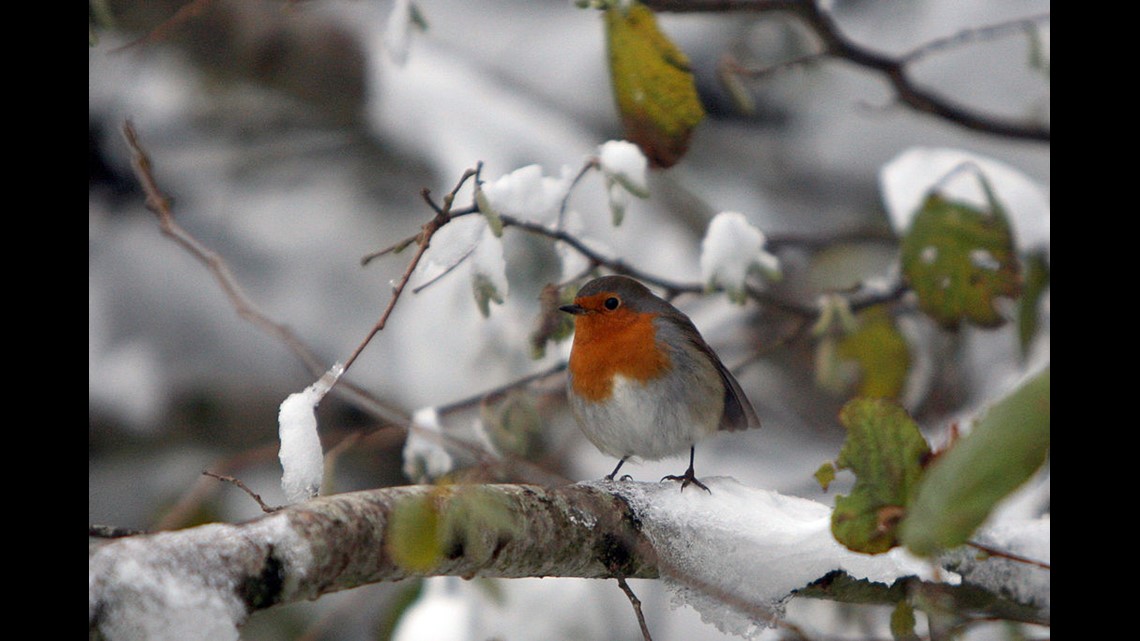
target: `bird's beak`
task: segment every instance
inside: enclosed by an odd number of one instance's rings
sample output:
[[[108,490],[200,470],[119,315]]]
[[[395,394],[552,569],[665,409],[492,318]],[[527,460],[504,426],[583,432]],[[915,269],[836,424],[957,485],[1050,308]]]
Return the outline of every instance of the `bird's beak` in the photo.
[[[580,315],[585,313],[586,309],[579,305],[575,304],[570,304],[558,307],[562,311],[574,315]]]

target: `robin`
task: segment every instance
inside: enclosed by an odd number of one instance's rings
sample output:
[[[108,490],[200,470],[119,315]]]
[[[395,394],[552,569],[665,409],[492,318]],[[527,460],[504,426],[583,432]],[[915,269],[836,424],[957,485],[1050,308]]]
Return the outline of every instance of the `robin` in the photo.
[[[634,456],[653,461],[680,454],[688,447],[691,459],[685,474],[665,476],[662,480],[680,480],[682,492],[690,483],[709,491],[694,475],[695,442],[719,430],[741,430],[761,426],[758,417],[738,383],[709,346],[687,316],[634,279],[613,274],[589,281],[579,290],[573,303],[559,308],[575,317],[575,331],[569,363],[568,396],[573,413],[585,436],[602,452],[620,459],[606,479],[612,481],[626,460]]]

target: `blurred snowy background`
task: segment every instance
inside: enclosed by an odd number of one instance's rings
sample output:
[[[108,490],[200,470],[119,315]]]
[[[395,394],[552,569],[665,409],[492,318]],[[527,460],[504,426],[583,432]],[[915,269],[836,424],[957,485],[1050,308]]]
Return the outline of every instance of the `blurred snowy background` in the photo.
[[[376,322],[409,258],[408,252],[360,265],[361,257],[416,232],[432,216],[419,191],[441,196],[480,160],[488,181],[533,163],[553,178],[576,169],[607,140],[623,138],[609,85],[601,15],[564,0],[423,0],[414,4],[428,28],[402,34],[389,23],[395,2],[367,0],[150,2],[90,2],[97,26],[89,53],[90,192],[89,201],[89,520],[126,528],[184,527],[208,519],[241,520],[260,513],[248,496],[200,475],[203,469],[236,475],[271,504],[282,503],[276,447],[278,404],[316,379],[282,341],[241,318],[207,270],[161,233],[130,168],[121,124],[132,120],[180,224],[223,259],[250,300],[270,318],[289,327],[328,366],[347,357]],[[725,53],[769,65],[811,51],[812,35],[780,14],[661,14],[660,25],[691,58],[707,116],[682,163],[650,180],[651,198],[631,202],[621,227],[611,227],[601,176],[591,173],[576,188],[571,203],[586,236],[641,270],[678,282],[699,281],[700,240],[713,213],[737,210],[772,238],[821,238],[863,232],[873,239],[815,254],[788,244],[780,255],[786,277],[774,291],[786,299],[811,304],[819,292],[882,276],[895,255],[878,176],[882,166],[912,147],[951,147],[1005,162],[1049,192],[1049,145],[980,134],[897,105],[883,79],[839,60],[787,69],[750,84],[757,109],[743,116],[717,80],[717,63]],[[318,412],[327,449],[349,437],[328,480],[330,492],[410,483],[403,471],[404,424],[417,409],[453,403],[552,367],[565,358],[569,345],[553,346],[533,360],[529,344],[543,285],[560,280],[562,267],[549,241],[509,230],[503,239],[511,287],[504,303],[482,318],[462,269],[399,301],[392,319],[345,376],[391,408],[378,416],[333,393]],[[787,332],[787,323],[752,304],[741,309],[722,296],[677,299],[730,366],[749,362],[738,376],[765,424],[763,431],[720,435],[697,448],[698,475],[733,477],[748,485],[831,502],[810,475],[836,454],[844,434],[834,415],[846,397],[815,385],[811,340],[756,353]],[[494,619],[497,639],[639,639],[627,600],[611,582],[533,580],[486,588],[453,580],[429,589],[448,596],[482,593],[482,601],[455,597],[453,613]],[[927,57],[912,68],[917,80],[967,105],[1011,117],[1049,121],[1049,80],[1029,65],[1029,38],[1014,36],[964,44]],[[934,441],[959,413],[972,411],[1022,367],[1013,328],[949,335],[919,326],[927,381],[911,407]],[[893,55],[966,29],[1047,13],[1050,3],[1038,0],[835,0],[835,17],[850,39]],[[384,639],[394,611],[414,586],[376,586],[256,614],[243,638]],[[537,416],[541,431],[529,451],[544,476],[508,468],[492,478],[544,482],[599,478],[614,466],[581,438],[561,403],[558,375],[543,380],[517,405]],[[645,605],[655,640],[717,638],[691,609],[669,609],[667,596],[654,582],[631,582]],[[807,628],[843,619],[854,636],[884,636],[883,618],[822,603],[793,603],[788,615]],[[626,465],[640,481],[680,472],[684,460]],[[444,429],[470,438],[479,406],[446,415]],[[557,611],[597,613],[564,619]]]

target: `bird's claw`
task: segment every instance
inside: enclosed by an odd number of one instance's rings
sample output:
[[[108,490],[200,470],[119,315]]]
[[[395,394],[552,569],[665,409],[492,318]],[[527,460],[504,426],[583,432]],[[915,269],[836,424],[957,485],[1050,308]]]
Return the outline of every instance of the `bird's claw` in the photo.
[[[667,480],[676,481],[681,481],[681,490],[682,492],[688,485],[693,484],[703,489],[707,492],[711,494],[711,490],[704,484],[695,477],[694,471],[690,468],[684,475],[668,475],[662,478],[662,482]]]

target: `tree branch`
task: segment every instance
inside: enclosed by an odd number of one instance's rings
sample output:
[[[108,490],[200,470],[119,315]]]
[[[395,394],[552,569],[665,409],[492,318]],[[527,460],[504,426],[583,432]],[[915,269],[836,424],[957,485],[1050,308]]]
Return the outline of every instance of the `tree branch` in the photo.
[[[170,201],[161,191],[153,174],[151,160],[142,145],[132,122],[128,120],[123,123],[122,132],[131,152],[133,170],[146,196],[146,205],[157,216],[162,233],[173,240],[207,268],[240,317],[250,322],[256,327],[279,340],[297,355],[311,375],[318,378],[328,369],[307,345],[287,326],[274,320],[262,312],[245,293],[222,257],[208,248],[177,223],[170,205]],[[342,390],[362,408],[387,421],[397,420],[406,424],[409,418],[406,414],[387,405],[365,390],[342,379],[335,388]]]
[[[1021,28],[1048,20],[1048,16],[1035,16],[1022,20],[970,30],[934,41],[898,58],[891,57],[849,39],[826,9],[816,0],[642,0],[644,4],[657,11],[670,12],[788,12],[796,16],[815,32],[823,44],[822,52],[801,58],[795,62],[827,57],[846,61],[882,75],[891,85],[899,102],[914,110],[932,115],[967,129],[1002,137],[1046,143],[1050,142],[1050,126],[1036,122],[1005,118],[975,110],[914,83],[908,72],[908,65],[925,55],[952,45],[1008,33],[1012,28]],[[769,70],[747,70],[732,64],[731,71],[751,75],[761,75]]]
[[[343,364],[346,371],[378,332],[384,328],[398,300],[422,257],[429,247],[432,236],[441,228],[450,222],[453,217],[451,211],[455,196],[467,180],[478,173],[478,169],[468,169],[460,178],[455,186],[444,198],[444,203],[442,207],[436,205],[431,199],[429,190],[424,189],[421,195],[437,214],[423,226],[420,233],[416,236],[417,250],[394,289],[389,303],[376,323],[363,340]]]
[[[184,530],[125,537],[91,547],[89,558],[89,628],[106,639],[135,638],[149,626],[160,626],[165,638],[204,639],[241,626],[252,612],[373,583],[427,576],[495,577],[668,578],[673,585],[729,608],[755,625],[778,625],[796,633],[796,626],[780,620],[778,607],[791,593],[839,601],[889,603],[906,599],[914,585],[968,601],[970,612],[1048,625],[1048,611],[1014,603],[974,586],[916,583],[907,566],[888,555],[869,556],[848,552],[831,539],[825,507],[812,501],[748,488],[724,478],[712,479],[713,495],[682,494],[673,483],[595,482],[548,488],[531,485],[404,486],[319,497],[240,524],[210,524]],[[748,528],[712,515],[735,510],[743,503],[765,507],[749,517]],[[884,578],[885,584],[851,578],[852,568]]]
[[[173,622],[222,615],[234,626],[240,626],[253,611],[378,582],[433,575],[497,577],[560,576],[591,578],[654,578],[658,576],[653,548],[645,542],[630,508],[619,496],[585,484],[552,489],[523,485],[472,485],[468,486],[408,486],[320,497],[241,524],[211,524],[185,530],[121,538],[94,549],[89,558],[89,627],[109,639],[122,638],[124,626],[139,625],[138,617],[152,617]],[[425,500],[441,515],[453,509],[478,515],[484,506],[495,506],[483,527],[463,527],[440,539],[440,554],[413,570],[398,563],[392,549],[401,542],[392,532],[394,514]],[[192,629],[190,638],[203,638]]]

